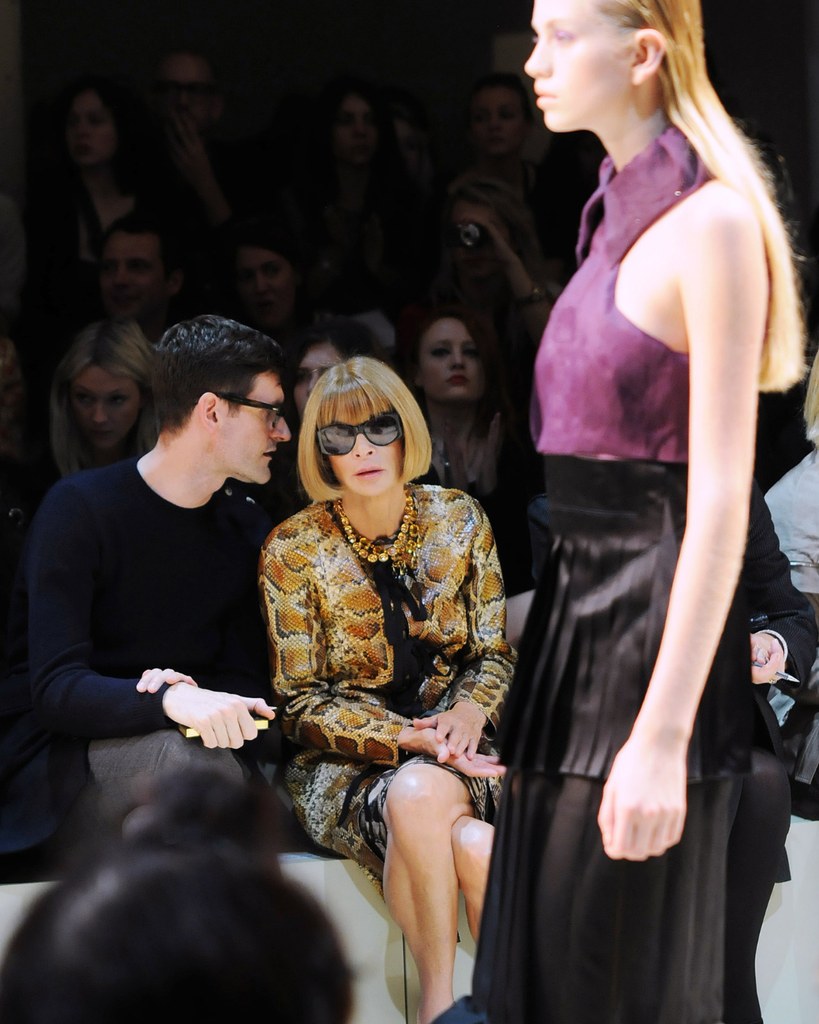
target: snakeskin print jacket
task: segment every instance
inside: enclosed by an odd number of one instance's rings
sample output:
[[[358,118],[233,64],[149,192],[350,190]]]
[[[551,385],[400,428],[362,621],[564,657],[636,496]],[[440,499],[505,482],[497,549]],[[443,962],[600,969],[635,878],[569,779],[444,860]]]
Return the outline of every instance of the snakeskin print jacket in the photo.
[[[358,834],[356,823],[368,789],[382,771],[399,764],[397,737],[409,720],[388,709],[386,690],[392,678],[392,649],[385,638],[382,605],[371,575],[347,542],[329,503],[315,503],[276,527],[266,540],[260,559],[260,590],[270,644],[272,676],[283,732],[300,748],[287,766],[285,778],[298,818],[314,842],[356,860],[377,881],[384,866]],[[515,654],[505,639],[505,595],[493,536],[486,515],[475,500],[461,491],[413,485],[421,543],[412,591],[428,612],[425,622],[408,617],[408,630],[435,650],[432,672],[423,680],[419,695],[424,708],[447,707],[460,700],[475,703],[488,718],[487,736],[493,735],[513,671]]]

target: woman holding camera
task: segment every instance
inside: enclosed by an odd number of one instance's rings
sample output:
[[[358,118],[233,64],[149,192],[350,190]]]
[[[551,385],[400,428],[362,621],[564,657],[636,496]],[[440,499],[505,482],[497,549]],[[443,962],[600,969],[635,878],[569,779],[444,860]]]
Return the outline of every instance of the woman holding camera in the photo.
[[[439,271],[426,302],[404,309],[398,325],[398,347],[406,354],[430,305],[457,302],[482,317],[497,335],[508,376],[512,400],[517,409],[528,409],[531,390],[532,369],[536,347],[545,327],[557,287],[550,284],[530,213],[524,203],[506,183],[487,177],[467,175],[450,184],[442,221],[442,248]]]
[[[418,1024],[427,1024],[451,1002],[459,891],[463,891],[471,930],[477,933],[493,835],[493,820],[502,771],[489,745],[512,672],[514,654],[506,641],[504,591],[491,529],[481,506],[462,492],[409,483],[428,469],[432,445],[422,414],[407,388],[390,368],[370,357],[354,357],[323,372],[306,405],[299,441],[299,472],[314,503],[273,530],[264,545],[260,566],[260,585],[270,638],[273,684],[279,702],[283,732],[298,748],[284,776],[300,821],[314,842],[354,859],[382,889],[389,909],[405,935],[418,968],[421,988]]]

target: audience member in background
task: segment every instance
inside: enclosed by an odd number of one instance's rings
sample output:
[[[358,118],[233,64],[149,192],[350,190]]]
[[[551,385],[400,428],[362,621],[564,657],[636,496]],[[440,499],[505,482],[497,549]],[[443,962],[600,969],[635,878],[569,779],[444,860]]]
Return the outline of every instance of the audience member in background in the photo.
[[[84,469],[109,465],[129,456],[146,454],[156,442],[157,432],[151,392],[154,351],[134,320],[108,320],[93,323],[80,332],[58,366],[52,382],[50,420],[51,452],[61,476]]]
[[[422,196],[429,197],[436,183],[436,168],[433,150],[432,134],[428,114],[424,104],[417,96],[403,89],[393,87],[383,90],[383,97],[389,109],[398,146],[409,178]]]
[[[40,363],[48,345],[52,346],[101,314],[96,270],[104,231],[117,219],[133,211],[138,204],[154,200],[156,179],[150,167],[153,156],[145,116],[134,97],[118,84],[101,76],[89,76],[72,81],[63,91],[55,105],[52,124],[53,139],[49,166],[33,168],[25,216],[30,264],[25,292],[26,336],[34,336]]]
[[[804,413],[807,437],[813,449],[797,465],[786,473],[765,495],[782,550],[789,559],[794,585],[807,597],[819,624],[819,449],[819,356],[813,362],[808,384]],[[787,710],[787,717],[782,726],[795,813],[814,820],[819,819],[819,657],[811,669],[808,700],[800,700]]]
[[[0,975],[0,1017],[9,1024],[134,1024],[148,1020],[162,1024],[199,1024],[207,1020],[250,1020],[263,1013],[279,1024],[347,1024],[352,1007],[351,975],[332,925],[307,892],[284,878],[277,867],[277,831],[271,791],[206,772],[192,771],[160,776],[151,798],[129,816],[124,841],[108,847],[99,857],[80,861],[30,909],[11,942]]]
[[[176,238],[154,218],[134,212],[111,224],[103,239],[99,269],[99,286],[103,306],[108,317],[135,319],[149,342],[157,342],[170,323],[169,307],[184,285],[184,275],[182,253]]]
[[[421,325],[410,355],[406,378],[415,388],[432,437],[432,465],[421,481],[464,490],[479,500],[488,515],[497,544],[507,597],[532,588],[531,570],[532,557],[527,525],[527,507],[530,499],[542,490],[542,470],[525,426],[512,409],[505,384],[506,374],[496,337],[484,319],[459,306],[435,307]]]
[[[290,189],[285,197],[301,248],[309,260],[307,282],[309,299],[314,308],[344,314],[379,311],[389,319],[414,292],[419,275],[420,230],[417,197],[406,172],[396,140],[390,113],[374,86],[362,80],[344,77],[329,81],[319,98],[307,140]]]
[[[133,797],[133,785],[142,773],[200,763],[240,776],[244,770],[232,753],[258,737],[253,715],[272,719],[264,637],[256,590],[256,564],[270,518],[248,496],[242,484],[266,482],[277,443],[290,438],[281,414],[281,351],[271,339],[233,321],[205,315],[173,326],[155,349],[153,393],[160,433],[156,446],[144,456],[62,478],[44,498],[27,534],[9,613],[9,669],[0,682],[0,853],[26,851],[52,837],[58,852],[78,841],[107,838]],[[184,738],[176,726],[195,728],[202,740]],[[170,686],[180,679],[199,685]]]
[[[418,325],[431,305],[455,302],[486,318],[497,334],[509,384],[510,396],[516,409],[528,409],[535,352],[547,320],[555,290],[551,287],[529,210],[508,185],[496,179],[465,176],[454,181],[450,186],[442,222],[442,252],[439,272],[425,302],[406,307],[402,312],[398,326],[397,347],[404,358],[418,332]]]
[[[427,1024],[451,1002],[459,889],[463,891],[471,930],[478,931],[493,834],[492,824],[502,771],[490,749],[515,657],[505,639],[505,601],[491,528],[479,504],[462,492],[409,483],[427,470],[431,449],[426,423],[410,392],[393,371],[373,358],[355,357],[324,371],[307,402],[299,443],[299,472],[313,503],[269,534],[260,561],[260,587],[269,631],[273,687],[280,700],[283,733],[298,747],[286,770],[286,782],[300,821],[315,842],[354,859],[383,889],[389,910],[403,931],[419,971],[421,993],[418,1023]]]
[[[306,315],[302,282],[301,259],[293,238],[284,226],[272,219],[253,219],[230,225],[225,234],[225,274],[229,305],[237,319],[273,337],[288,352],[295,332],[303,325]]]
[[[777,718],[787,706],[795,718],[784,734],[793,737],[796,722],[813,716],[819,695],[810,670],[816,654],[817,629],[809,602],[792,585],[787,557],[781,552],[770,514],[758,485],[753,483],[748,538],[740,581],[751,615],[751,674],[756,712],[750,771],[734,781],[726,871],[725,974],[722,1022],[726,1024],[760,1024],[762,1018],[756,982],[757,945],[775,883],[790,878],[783,846],[790,826],[791,806],[788,778],[788,758]]]
[[[443,178],[438,163],[428,110],[419,97],[399,87],[391,87],[382,91],[391,113],[393,126],[406,171],[417,194],[420,240],[417,288],[425,291],[433,277],[438,264],[440,225],[441,198],[444,193]]]
[[[525,87],[518,74],[494,71],[478,79],[473,86],[469,101],[469,138],[474,154],[474,161],[467,173],[500,180],[509,185],[530,211],[550,278],[563,283],[574,268],[573,260],[569,263],[565,260],[555,225],[554,207],[564,201],[562,195],[550,193],[537,165],[525,156],[525,146],[534,130],[544,133],[542,126],[535,129],[530,90]],[[590,193],[596,182],[596,171]]]
[[[524,87],[517,74],[496,72],[484,76],[474,83],[469,98],[469,139],[474,151],[474,161],[468,172],[505,181],[523,201],[528,202],[535,183],[535,166],[523,157],[523,149],[533,129],[533,117],[529,90]]]
[[[321,321],[304,330],[298,335],[288,370],[287,392],[291,395],[296,408],[296,424],[301,423],[307,401],[317,381],[328,368],[354,356],[367,355],[386,362],[385,355],[376,338],[366,325],[350,317],[336,317]]]
[[[229,220],[233,212],[233,193],[239,189],[229,187],[225,179],[231,174],[227,149],[214,142],[212,137],[224,111],[224,97],[210,60],[204,54],[188,50],[176,50],[165,54],[156,66],[152,87],[154,105],[159,114],[164,132],[168,156],[193,202],[196,215],[209,227],[215,227]]]
[[[306,403],[317,381],[327,369],[353,356],[366,355],[384,360],[384,353],[374,335],[366,325],[350,317],[336,317],[318,323],[304,330],[295,337],[286,364],[285,387],[288,422],[293,424],[293,439],[296,443]],[[260,489],[258,499],[277,524],[304,507],[310,500],[300,483],[296,466],[297,443],[285,447],[271,466],[271,481]]]

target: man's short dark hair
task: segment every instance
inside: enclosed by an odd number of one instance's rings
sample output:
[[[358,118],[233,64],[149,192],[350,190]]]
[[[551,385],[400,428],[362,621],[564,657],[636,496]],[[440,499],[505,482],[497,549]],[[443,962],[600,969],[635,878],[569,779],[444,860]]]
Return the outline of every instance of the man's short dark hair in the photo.
[[[164,223],[159,218],[145,212],[133,212],[116,219],[103,234],[101,253],[111,236],[116,233],[123,233],[132,235],[153,234],[158,237],[161,257],[166,279],[176,270],[184,269],[184,258],[182,245],[176,234]]]
[[[263,333],[230,319],[214,315],[203,315],[171,326],[157,343],[153,382],[153,397],[160,430],[174,431],[184,426],[202,394],[222,391],[246,394],[256,376],[265,373],[282,375],[285,361],[279,344]]]

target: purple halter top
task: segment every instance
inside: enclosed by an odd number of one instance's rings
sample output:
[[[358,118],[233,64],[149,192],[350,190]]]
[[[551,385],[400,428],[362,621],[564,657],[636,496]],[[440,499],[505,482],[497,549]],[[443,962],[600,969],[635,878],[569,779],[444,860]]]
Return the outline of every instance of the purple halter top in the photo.
[[[532,415],[533,436],[539,451],[546,454],[581,455],[685,463],[688,457],[689,359],[636,327],[616,309],[614,295],[620,263],[637,238],[663,214],[711,178],[682,133],[672,125],[617,173],[609,156],[601,164],[599,187],[584,207],[577,249],[578,269],[552,310],[536,359]]]

